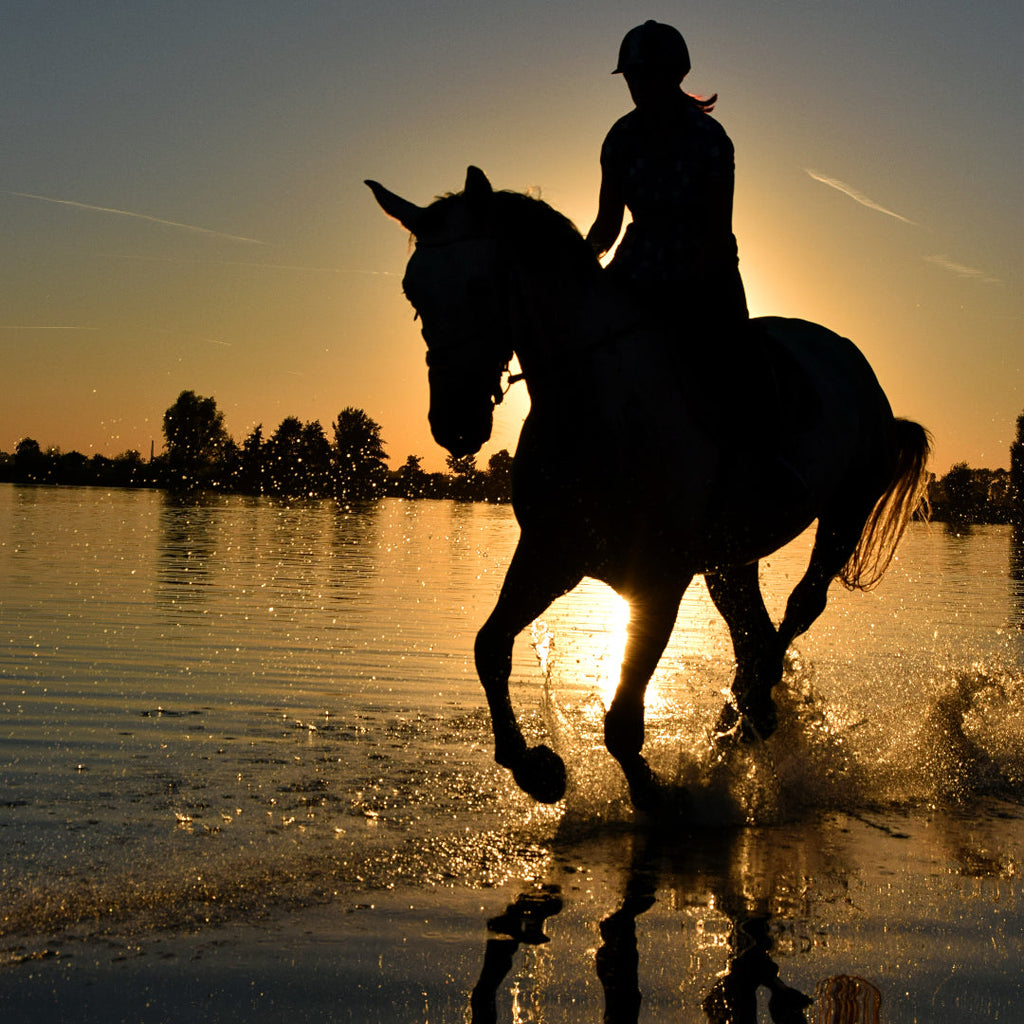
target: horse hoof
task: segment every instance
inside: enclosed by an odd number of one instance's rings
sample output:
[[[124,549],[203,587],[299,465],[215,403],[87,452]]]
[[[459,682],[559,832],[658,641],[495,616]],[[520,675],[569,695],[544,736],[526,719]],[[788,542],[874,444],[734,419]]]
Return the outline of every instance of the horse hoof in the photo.
[[[645,759],[637,757],[635,762],[623,766],[628,786],[631,803],[636,810],[648,813],[658,810],[663,804],[663,793],[662,788],[657,778],[651,770]]]
[[[741,707],[740,730],[740,738],[747,742],[762,741],[767,740],[778,728],[778,715],[774,701],[769,697],[766,701],[760,702],[755,706]]]
[[[513,770],[514,779],[523,790],[539,802],[550,804],[556,803],[564,797],[567,783],[566,769],[562,758],[547,746],[542,744],[527,750]]]
[[[723,707],[720,713],[715,726],[715,735],[720,738],[731,736],[739,723],[740,719],[740,715],[734,704],[730,703],[726,703]]]
[[[723,708],[716,723],[715,732],[719,739],[732,738],[744,743],[750,743],[767,740],[778,728],[778,713],[774,702],[770,697],[765,701],[758,704],[745,704],[739,708],[728,702]]]

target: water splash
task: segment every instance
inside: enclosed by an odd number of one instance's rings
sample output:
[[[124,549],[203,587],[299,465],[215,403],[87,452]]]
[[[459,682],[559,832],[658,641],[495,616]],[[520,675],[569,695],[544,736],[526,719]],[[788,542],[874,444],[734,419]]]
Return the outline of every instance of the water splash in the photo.
[[[788,655],[784,678],[775,692],[781,726],[765,743],[743,744],[714,735],[715,707],[708,703],[676,704],[648,716],[645,754],[664,787],[663,813],[695,827],[779,824],[837,811],[855,814],[877,809],[897,810],[936,805],[955,807],[982,797],[1024,803],[1024,673],[981,663],[965,668],[942,668],[926,681],[911,676],[904,686],[888,688],[899,697],[861,709],[835,687],[835,666],[829,668],[828,688],[818,682],[816,665],[795,649]],[[559,700],[564,688],[550,633],[544,633],[544,719],[550,737],[569,768],[568,816],[615,822],[633,817],[621,771],[602,745],[603,701],[595,694],[574,707]],[[688,672],[702,672],[708,683],[717,682],[721,673],[713,666],[687,665]],[[699,689],[692,681],[683,690]]]

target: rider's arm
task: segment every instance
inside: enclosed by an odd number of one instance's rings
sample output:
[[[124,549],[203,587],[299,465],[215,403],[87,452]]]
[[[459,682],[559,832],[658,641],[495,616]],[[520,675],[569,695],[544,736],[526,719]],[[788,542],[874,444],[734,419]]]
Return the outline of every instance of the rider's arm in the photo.
[[[608,175],[603,174],[599,197],[599,210],[595,221],[586,237],[598,256],[608,251],[615,244],[621,230],[625,209],[625,203],[618,188],[610,179]]]

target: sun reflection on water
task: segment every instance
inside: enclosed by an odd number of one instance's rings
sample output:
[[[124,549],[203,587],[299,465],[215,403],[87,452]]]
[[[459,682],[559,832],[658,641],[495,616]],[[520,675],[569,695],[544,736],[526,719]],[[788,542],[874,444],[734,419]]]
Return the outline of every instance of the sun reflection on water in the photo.
[[[607,636],[604,653],[600,657],[597,669],[597,685],[599,694],[606,710],[610,705],[618,685],[622,662],[628,637],[628,629],[630,618],[630,605],[626,600],[610,590],[607,595],[603,617],[606,623],[605,631]]]

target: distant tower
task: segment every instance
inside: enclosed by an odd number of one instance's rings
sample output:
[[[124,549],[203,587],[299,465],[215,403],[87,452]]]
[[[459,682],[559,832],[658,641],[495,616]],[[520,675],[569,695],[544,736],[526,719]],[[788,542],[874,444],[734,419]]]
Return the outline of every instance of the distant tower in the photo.
[[[150,462],[154,461],[154,442],[151,438]]]

